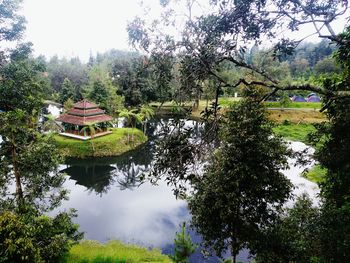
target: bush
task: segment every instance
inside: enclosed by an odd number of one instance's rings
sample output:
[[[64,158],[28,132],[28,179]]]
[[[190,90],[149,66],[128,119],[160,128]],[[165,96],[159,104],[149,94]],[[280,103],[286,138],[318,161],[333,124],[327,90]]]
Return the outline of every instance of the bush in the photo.
[[[53,218],[46,216],[33,217],[23,216],[7,211],[6,211],[0,214],[0,262],[56,262],[66,253],[67,253],[72,244],[82,238],[82,234],[77,232],[78,226],[72,223],[71,218],[75,214],[71,213],[61,213]]]
[[[0,214],[0,262],[43,262],[40,256],[40,252],[39,248],[35,244],[34,239],[32,235],[32,227],[26,225],[22,218],[11,212],[6,211]]]

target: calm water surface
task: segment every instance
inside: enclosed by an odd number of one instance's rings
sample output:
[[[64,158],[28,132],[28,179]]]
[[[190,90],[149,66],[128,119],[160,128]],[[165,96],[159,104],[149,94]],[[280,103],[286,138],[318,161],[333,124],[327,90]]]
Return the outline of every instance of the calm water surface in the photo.
[[[154,247],[161,248],[164,253],[171,253],[173,248],[173,240],[183,221],[189,221],[191,217],[188,211],[186,202],[182,200],[177,200],[170,189],[163,181],[156,186],[147,183],[140,184],[140,177],[143,172],[147,172],[153,157],[154,143],[160,128],[160,122],[153,122],[148,128],[149,142],[138,149],[118,157],[108,158],[98,158],[83,160],[67,160],[65,165],[61,165],[61,170],[69,175],[64,187],[70,190],[70,199],[62,204],[60,210],[74,208],[78,210],[78,216],[74,221],[80,225],[80,230],[85,232],[85,238],[105,242],[111,239],[117,239],[126,242],[135,243],[147,247]],[[312,196],[316,196],[318,192],[317,186],[302,178],[299,175],[303,168],[294,167],[284,172],[296,186],[295,193],[299,193],[305,191],[309,192]],[[215,256],[205,260],[198,252],[191,258],[191,262],[219,262]],[[200,134],[200,125],[194,121],[186,121],[187,126],[195,127],[196,135]],[[238,259],[243,262],[250,262],[247,258],[247,251],[242,251]],[[305,145],[292,142],[293,149],[303,149]],[[200,238],[192,230],[191,235],[194,241],[199,242]]]

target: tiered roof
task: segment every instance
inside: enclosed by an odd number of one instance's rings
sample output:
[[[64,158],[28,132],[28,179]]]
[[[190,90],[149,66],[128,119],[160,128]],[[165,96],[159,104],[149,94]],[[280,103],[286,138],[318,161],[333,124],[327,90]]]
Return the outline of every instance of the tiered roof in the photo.
[[[110,121],[113,119],[111,116],[105,114],[105,111],[101,109],[95,104],[85,99],[81,101],[74,104],[73,109],[69,110],[67,113],[62,115],[55,120],[65,123],[68,123],[76,125],[81,125],[81,126],[93,124]]]

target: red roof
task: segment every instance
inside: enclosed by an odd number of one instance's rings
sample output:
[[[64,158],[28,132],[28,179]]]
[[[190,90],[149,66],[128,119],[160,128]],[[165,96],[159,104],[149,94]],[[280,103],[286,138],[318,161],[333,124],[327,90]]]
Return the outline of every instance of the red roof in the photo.
[[[113,120],[114,119],[110,116],[106,115],[104,110],[100,109],[96,104],[92,103],[85,99],[81,101],[74,104],[74,108],[70,110],[65,114],[62,115],[55,120],[60,121],[64,123],[68,123],[76,125],[86,125],[98,123],[105,122]]]
[[[64,114],[59,117],[55,120],[76,125],[86,125],[98,123],[105,122],[113,120],[113,118],[105,114],[85,117],[76,116],[67,114]]]
[[[85,99],[82,100],[82,101],[75,103],[73,107],[79,109],[89,109],[98,108],[98,105],[95,104]]]
[[[103,110],[98,108],[94,109],[80,109],[74,108],[68,111],[70,112],[67,112],[71,115],[82,116],[89,116],[103,114],[106,112]]]

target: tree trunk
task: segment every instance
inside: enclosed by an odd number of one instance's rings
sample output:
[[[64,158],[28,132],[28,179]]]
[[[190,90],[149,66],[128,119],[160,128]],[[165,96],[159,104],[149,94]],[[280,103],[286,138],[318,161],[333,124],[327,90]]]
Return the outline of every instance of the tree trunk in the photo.
[[[220,87],[219,85],[216,89],[215,96],[214,112],[214,117],[216,120],[217,116],[218,102],[218,100]]]
[[[237,252],[235,248],[236,242],[234,237],[231,242],[231,248],[232,246],[231,250],[232,262],[235,263],[236,263],[236,257],[238,253]]]
[[[19,206],[21,206],[23,203],[23,192],[22,187],[20,174],[18,170],[17,155],[15,146],[13,144],[12,149],[12,157],[13,167],[16,183],[16,194],[18,205]]]

